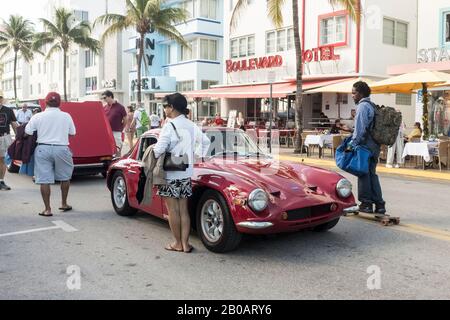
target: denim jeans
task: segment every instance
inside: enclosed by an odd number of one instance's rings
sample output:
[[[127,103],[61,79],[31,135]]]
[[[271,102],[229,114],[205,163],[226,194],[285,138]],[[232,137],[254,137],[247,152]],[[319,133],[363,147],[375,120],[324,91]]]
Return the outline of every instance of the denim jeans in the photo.
[[[376,173],[376,168],[378,160],[378,154],[375,153],[375,155],[369,159],[370,163],[369,164],[369,172],[366,176],[358,177],[358,198],[360,202],[372,204],[384,204],[384,199],[383,201],[381,186],[378,177]]]

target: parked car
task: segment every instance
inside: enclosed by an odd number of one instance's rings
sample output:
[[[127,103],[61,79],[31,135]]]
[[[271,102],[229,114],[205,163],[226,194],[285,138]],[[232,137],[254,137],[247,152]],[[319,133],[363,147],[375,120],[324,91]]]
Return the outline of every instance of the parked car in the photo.
[[[101,102],[95,102],[90,101],[86,102],[62,102],[61,109],[71,115],[75,125],[77,133],[74,137],[70,137],[70,148],[73,154],[73,159],[75,167],[74,175],[93,175],[101,173],[105,178],[109,166],[116,152],[116,147],[112,131],[109,123],[104,113]],[[8,171],[12,173],[19,172],[21,161],[13,161],[8,167]],[[45,111],[45,104],[42,100],[41,107]]]
[[[193,197],[189,199],[189,207],[193,225],[206,248],[214,252],[225,252],[235,249],[239,244],[243,234],[269,234],[298,231],[304,229],[312,229],[316,231],[327,231],[335,226],[345,211],[355,206],[351,183],[336,172],[292,162],[278,161],[263,153],[255,143],[242,130],[227,128],[204,128],[205,133],[212,140],[208,156],[194,166],[193,189]],[[112,205],[117,213],[122,216],[130,216],[140,210],[166,220],[168,219],[168,214],[161,198],[157,196],[155,187],[151,206],[142,206],[136,198],[140,173],[143,165],[141,159],[146,149],[158,141],[159,129],[147,131],[140,139],[134,149],[120,159],[112,163],[108,171],[107,184],[111,194]]]

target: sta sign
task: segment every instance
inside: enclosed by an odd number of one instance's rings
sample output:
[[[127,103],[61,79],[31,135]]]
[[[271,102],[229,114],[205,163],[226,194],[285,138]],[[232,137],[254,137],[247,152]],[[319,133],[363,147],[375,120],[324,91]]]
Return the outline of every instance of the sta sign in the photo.
[[[418,55],[418,63],[440,62],[445,61],[450,61],[450,56],[449,49],[443,47],[441,48],[437,48],[423,49],[419,50]]]

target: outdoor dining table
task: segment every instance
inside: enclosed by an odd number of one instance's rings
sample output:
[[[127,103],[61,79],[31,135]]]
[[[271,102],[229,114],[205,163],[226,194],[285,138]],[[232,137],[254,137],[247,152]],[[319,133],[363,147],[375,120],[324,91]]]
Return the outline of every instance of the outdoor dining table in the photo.
[[[319,147],[319,158],[323,157],[322,156],[322,150],[324,146],[331,146],[333,143],[333,136],[338,135],[340,134],[323,134],[321,135],[307,135],[305,139],[304,144],[307,148],[311,145],[318,145]]]
[[[404,158],[409,155],[410,156],[421,156],[424,160],[426,162],[430,162],[431,158],[430,154],[432,150],[439,146],[439,142],[436,141],[432,142],[425,141],[427,142],[412,142],[406,143],[404,149],[402,157]]]

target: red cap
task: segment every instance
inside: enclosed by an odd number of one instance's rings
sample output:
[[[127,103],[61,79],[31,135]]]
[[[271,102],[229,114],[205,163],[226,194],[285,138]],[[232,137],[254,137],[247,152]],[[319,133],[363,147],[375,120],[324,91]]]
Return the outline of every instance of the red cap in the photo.
[[[61,98],[59,94],[56,92],[51,92],[49,93],[48,93],[45,100],[46,104],[48,104],[53,101],[57,103],[58,107],[59,106],[61,102]]]

